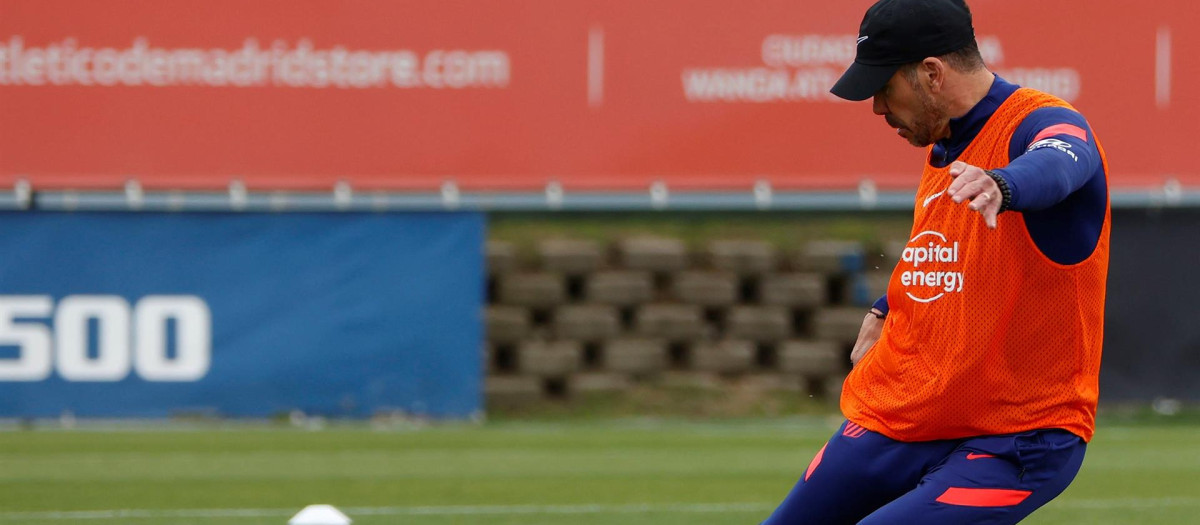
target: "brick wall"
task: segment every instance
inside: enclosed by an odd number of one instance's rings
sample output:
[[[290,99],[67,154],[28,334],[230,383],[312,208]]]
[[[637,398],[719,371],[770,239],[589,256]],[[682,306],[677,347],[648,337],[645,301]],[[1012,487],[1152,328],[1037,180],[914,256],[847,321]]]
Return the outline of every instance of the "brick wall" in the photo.
[[[848,356],[867,307],[883,293],[901,244],[867,248],[854,241],[812,241],[793,252],[782,252],[768,242],[748,240],[712,241],[693,251],[680,239],[639,237],[610,243],[560,239],[542,241],[530,254],[520,254],[514,245],[500,241],[488,242],[488,304],[486,312],[487,341],[484,351],[487,401],[511,403],[532,399],[628,389],[639,381],[654,380],[666,373],[702,375],[720,380],[756,376],[779,388],[824,397],[835,396],[849,367]]]

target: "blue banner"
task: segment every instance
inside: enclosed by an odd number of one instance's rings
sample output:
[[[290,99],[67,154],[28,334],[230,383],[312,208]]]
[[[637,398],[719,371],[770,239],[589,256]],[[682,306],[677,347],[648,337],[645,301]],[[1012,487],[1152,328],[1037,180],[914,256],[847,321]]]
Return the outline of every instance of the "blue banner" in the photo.
[[[261,417],[299,410],[312,414],[358,417],[393,411],[443,418],[469,417],[482,408],[481,373],[484,217],[477,213],[313,213],[307,214],[161,213],[68,213],[0,212],[0,417],[52,417],[69,412],[82,417],[157,417],[190,413]]]

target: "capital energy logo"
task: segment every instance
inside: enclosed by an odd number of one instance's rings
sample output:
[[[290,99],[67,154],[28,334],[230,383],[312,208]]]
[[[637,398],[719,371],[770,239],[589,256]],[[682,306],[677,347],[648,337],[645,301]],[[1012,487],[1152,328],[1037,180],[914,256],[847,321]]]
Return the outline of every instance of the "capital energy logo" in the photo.
[[[949,293],[960,293],[963,288],[963,275],[961,271],[954,271],[960,261],[960,243],[956,241],[950,242],[944,234],[934,231],[923,231],[911,239],[902,253],[901,260],[913,267],[900,274],[901,283],[906,289],[905,294],[912,300],[924,303],[929,303],[937,300]]]

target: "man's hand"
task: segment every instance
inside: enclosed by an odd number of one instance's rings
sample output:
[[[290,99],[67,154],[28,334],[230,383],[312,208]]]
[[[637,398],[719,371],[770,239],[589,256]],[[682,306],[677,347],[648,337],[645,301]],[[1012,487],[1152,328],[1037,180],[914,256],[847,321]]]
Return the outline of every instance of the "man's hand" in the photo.
[[[880,338],[884,320],[878,317],[881,313],[879,310],[872,308],[870,312],[865,317],[856,342],[852,350],[850,357],[853,365],[856,365]]]
[[[951,164],[949,174],[955,179],[946,192],[956,204],[970,200],[969,208],[982,214],[986,225],[993,230],[997,225],[997,218],[1003,199],[1003,195],[997,183],[980,168],[960,161]]]

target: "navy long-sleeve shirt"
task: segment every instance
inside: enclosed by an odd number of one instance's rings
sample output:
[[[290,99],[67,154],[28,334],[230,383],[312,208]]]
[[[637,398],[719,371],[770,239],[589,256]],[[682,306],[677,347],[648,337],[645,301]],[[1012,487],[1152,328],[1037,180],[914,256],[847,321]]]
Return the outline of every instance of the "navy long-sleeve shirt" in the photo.
[[[1019,125],[1009,144],[1009,165],[994,171],[1006,181],[1012,193],[1010,209],[1023,213],[1028,230],[1038,249],[1054,262],[1066,265],[1081,262],[1091,254],[1099,240],[1107,204],[1107,178],[1092,130],[1083,116],[1074,110],[1058,107],[1048,107],[1034,110]],[[958,158],[1004,101],[1020,87],[996,76],[987,95],[963,116],[950,120],[950,136],[933,145],[929,162],[936,167],[946,167]],[[873,306],[887,313],[886,295]]]

